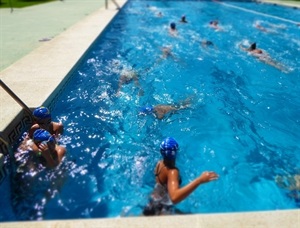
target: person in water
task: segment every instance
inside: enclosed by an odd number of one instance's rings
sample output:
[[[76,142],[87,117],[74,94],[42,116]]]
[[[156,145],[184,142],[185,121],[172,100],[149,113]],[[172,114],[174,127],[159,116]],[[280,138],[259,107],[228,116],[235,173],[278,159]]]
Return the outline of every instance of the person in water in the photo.
[[[178,34],[176,26],[176,23],[172,22],[171,24],[170,22],[169,34],[172,36],[177,36]]]
[[[160,120],[164,118],[166,114],[173,113],[182,109],[184,109],[188,108],[191,104],[191,98],[187,98],[187,99],[183,101],[178,104],[161,104],[154,106],[146,106],[141,108],[140,110],[140,114],[144,114],[145,115],[150,114],[154,114],[155,117]]]
[[[172,59],[177,62],[181,61],[180,60],[177,56],[173,54],[172,49],[172,47],[170,46],[164,46],[162,47],[161,48],[161,53],[162,53],[160,57],[156,62],[154,65],[159,64],[164,60],[168,59]]]
[[[36,123],[32,125],[28,133],[28,137],[31,139],[32,139],[34,132],[38,129],[44,129],[48,131],[49,133],[53,135],[53,134],[57,137],[61,134],[63,133],[63,125],[62,123],[54,122],[52,121],[51,114],[48,108],[41,106],[39,107],[38,107],[33,111],[33,115],[35,122]]]
[[[208,171],[203,172],[200,176],[195,179],[188,184],[180,188],[181,182],[181,178],[178,169],[175,164],[179,146],[175,139],[171,137],[165,138],[160,145],[160,152],[162,156],[163,160],[160,160],[157,164],[154,171],[156,183],[153,191],[151,195],[149,204],[143,209],[143,214],[147,216],[152,215],[162,215],[173,214],[175,211],[174,205],[180,202],[190,195],[199,185],[218,179],[218,175],[214,172]]]
[[[210,47],[215,47],[214,43],[212,41],[208,40],[202,40],[201,42],[201,46],[205,48]]]
[[[289,192],[288,196],[295,199],[296,203],[300,205],[300,174],[293,174],[295,175],[290,175],[282,176],[278,175],[275,177],[275,181],[276,183],[279,187],[289,191]]]
[[[217,31],[219,31],[223,29],[219,26],[219,22],[216,20],[211,21],[209,22],[209,26]]]
[[[188,23],[187,19],[186,21],[186,16],[184,14],[181,18],[180,22],[183,23]]]
[[[33,142],[31,145],[31,149],[37,156],[41,158],[41,163],[47,167],[48,168],[53,168],[59,165],[62,160],[64,156],[66,151],[65,147],[57,145],[56,142],[54,135],[52,135],[47,131],[43,129],[38,129],[34,132],[33,137]]]
[[[266,52],[261,49],[258,49],[255,42],[250,45],[251,46],[247,48],[243,47],[240,43],[240,48],[245,51],[249,53],[253,56],[255,57],[262,62],[263,62],[276,68],[286,73],[287,73],[287,69],[279,63],[272,59]]]
[[[139,88],[139,96],[141,96],[143,95],[143,91],[140,86],[137,72],[133,70],[127,69],[123,69],[121,72],[118,85],[117,96],[119,95],[121,89],[124,84],[128,84],[132,82],[134,82],[135,86]]]

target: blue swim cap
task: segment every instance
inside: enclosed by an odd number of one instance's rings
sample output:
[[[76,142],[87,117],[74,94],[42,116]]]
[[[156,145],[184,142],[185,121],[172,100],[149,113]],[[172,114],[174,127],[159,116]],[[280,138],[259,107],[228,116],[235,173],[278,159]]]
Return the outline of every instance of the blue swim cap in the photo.
[[[173,21],[170,25],[171,28],[174,29],[176,28],[176,25]]]
[[[141,108],[140,107],[140,112],[145,114],[149,114],[153,112],[154,111],[154,107],[152,106],[146,106]]]
[[[47,141],[51,142],[55,140],[53,136],[47,131],[43,129],[36,129],[38,130],[34,131],[33,137],[33,141],[36,142]]]
[[[175,160],[178,148],[179,148],[179,146],[175,139],[171,137],[167,137],[169,138],[164,139],[160,146],[160,151],[164,159],[171,160]]]
[[[33,111],[33,116],[38,119],[42,119],[51,118],[51,115],[49,109],[45,107],[42,106],[37,108]]]

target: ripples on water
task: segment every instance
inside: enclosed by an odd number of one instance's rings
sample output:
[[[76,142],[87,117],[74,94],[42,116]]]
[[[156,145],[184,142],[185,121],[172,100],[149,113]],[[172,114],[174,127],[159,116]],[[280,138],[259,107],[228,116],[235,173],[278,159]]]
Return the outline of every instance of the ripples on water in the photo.
[[[38,166],[31,170],[29,166],[20,166],[13,181],[21,184],[22,188],[15,188],[12,195],[15,214],[21,220],[109,217],[139,215],[154,185],[153,168],[160,157],[158,145],[165,136],[173,136],[179,141],[180,149],[177,163],[185,185],[205,170],[214,170],[220,174],[220,180],[200,187],[177,207],[186,213],[268,210],[295,208],[295,203],[274,181],[274,177],[279,174],[296,173],[299,165],[299,117],[300,105],[297,98],[299,93],[300,52],[299,29],[291,23],[253,13],[246,13],[234,8],[205,2],[148,2],[165,15],[161,18],[155,17],[155,9],[146,9],[143,2],[129,2],[101,37],[94,45],[91,51],[76,69],[71,81],[62,94],[53,112],[53,116],[65,123],[65,131],[60,142],[66,146],[68,151],[66,158],[57,170],[48,171]],[[175,103],[188,97],[193,98],[191,107],[171,115],[160,121],[149,115],[139,115],[139,109],[144,106],[165,103]],[[268,51],[270,55],[288,67],[290,72],[286,74],[260,62],[238,49],[239,43],[249,44],[257,41],[259,47]],[[133,84],[123,85],[120,95],[116,95],[120,73],[125,70],[133,70],[139,73],[139,81],[144,91],[144,96],[138,96],[138,90]],[[181,14],[187,14],[188,24],[178,24],[179,38],[170,37],[167,31],[170,22],[179,20]],[[253,23],[257,22],[267,24],[277,24],[282,28],[273,28],[281,34],[264,34],[255,30]],[[224,32],[211,31],[207,24],[212,19],[220,19]],[[170,46],[175,57],[162,60],[160,48],[164,45]],[[200,42],[204,39],[213,40],[215,47],[202,48]],[[240,7],[247,8],[249,3],[235,3]],[[294,21],[300,15],[296,10]],[[24,168],[29,172],[18,172]],[[26,164],[20,157],[19,163]],[[272,12],[273,6],[267,12]]]

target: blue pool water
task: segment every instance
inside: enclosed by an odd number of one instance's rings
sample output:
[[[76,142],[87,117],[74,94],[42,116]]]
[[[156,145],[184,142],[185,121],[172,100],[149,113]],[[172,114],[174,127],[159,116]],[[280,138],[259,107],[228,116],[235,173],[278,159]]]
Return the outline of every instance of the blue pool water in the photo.
[[[290,196],[291,192],[278,186],[275,181],[276,176],[299,174],[300,162],[300,103],[298,97],[300,93],[300,39],[299,34],[300,10],[272,5],[233,1],[223,3],[206,1],[129,1],[94,43],[73,71],[70,81],[59,96],[52,113],[55,121],[62,121],[66,129],[60,143],[66,146],[68,152],[64,161],[58,169],[50,171],[40,166],[19,166],[29,159],[27,153],[18,154],[17,161],[18,169],[11,179],[13,185],[6,184],[11,191],[2,193],[11,199],[11,204],[3,209],[1,220],[26,220],[139,216],[154,185],[153,169],[160,158],[159,145],[164,136],[173,136],[179,143],[180,149],[177,161],[184,185],[206,170],[213,170],[220,175],[219,180],[201,186],[185,200],[176,206],[185,213],[207,213],[289,209],[300,208],[296,200]],[[160,120],[151,115],[139,115],[139,109],[144,106],[179,102],[191,98],[191,106]],[[285,72],[259,61],[241,50],[239,44],[248,45],[255,41],[258,47],[265,50],[276,61],[285,67]],[[117,96],[119,76],[122,71],[132,69],[138,72],[140,85],[144,92],[142,97],[139,90],[133,83],[123,86]],[[170,46],[175,57],[161,58],[161,46]],[[168,27],[171,22],[177,22],[178,37],[169,36]],[[219,20],[223,31],[215,31],[207,25],[212,20]],[[215,47],[201,47],[201,40],[211,40]],[[271,30],[267,33],[254,28],[257,22]],[[178,22],[184,13],[189,23],[183,24]],[[159,11],[164,17],[157,17]]]

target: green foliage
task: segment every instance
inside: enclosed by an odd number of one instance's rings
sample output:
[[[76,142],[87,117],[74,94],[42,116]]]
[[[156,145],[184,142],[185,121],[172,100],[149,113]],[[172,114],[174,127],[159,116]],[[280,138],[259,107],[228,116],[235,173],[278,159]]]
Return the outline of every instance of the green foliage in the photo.
[[[57,1],[55,0],[0,0],[0,8],[20,8],[35,5],[49,2],[53,1]]]

